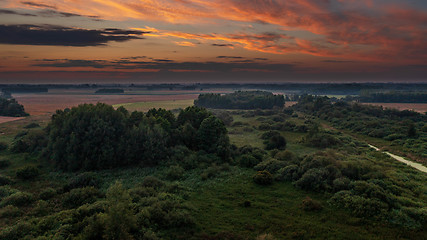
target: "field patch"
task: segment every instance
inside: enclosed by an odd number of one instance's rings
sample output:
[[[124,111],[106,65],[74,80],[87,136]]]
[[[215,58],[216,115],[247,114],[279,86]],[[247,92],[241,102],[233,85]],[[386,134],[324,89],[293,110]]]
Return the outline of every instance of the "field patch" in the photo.
[[[145,112],[153,108],[163,108],[167,110],[177,109],[181,108],[183,109],[189,106],[192,106],[194,101],[193,99],[187,99],[183,100],[179,100],[159,101],[139,102],[129,103],[125,103],[113,105],[113,107],[117,108],[121,106],[125,107],[128,111],[141,111]]]

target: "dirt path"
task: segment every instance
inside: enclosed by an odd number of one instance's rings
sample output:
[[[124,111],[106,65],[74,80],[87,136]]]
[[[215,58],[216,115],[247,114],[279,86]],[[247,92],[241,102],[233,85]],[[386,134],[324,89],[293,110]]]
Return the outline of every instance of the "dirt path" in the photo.
[[[413,162],[405,159],[404,158],[393,154],[385,151],[383,152],[385,153],[394,159],[401,162],[406,164],[416,169],[425,173],[427,173],[427,167],[423,166],[422,164]],[[380,151],[380,149],[372,145],[368,144],[369,146],[377,151]]]
[[[24,119],[24,117],[12,117],[0,116],[0,124],[3,123],[7,122],[14,121],[22,119]]]

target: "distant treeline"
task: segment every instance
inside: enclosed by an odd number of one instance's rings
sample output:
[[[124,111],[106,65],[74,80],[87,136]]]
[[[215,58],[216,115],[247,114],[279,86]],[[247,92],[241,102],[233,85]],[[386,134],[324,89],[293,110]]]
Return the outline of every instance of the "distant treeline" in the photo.
[[[209,108],[226,109],[271,109],[274,107],[283,107],[285,102],[283,95],[275,95],[270,92],[260,91],[238,91],[234,93],[221,95],[222,94],[215,94],[211,93],[207,94],[200,94],[198,98],[194,102],[195,105]]]
[[[0,98],[0,116],[6,116],[17,117],[28,116],[29,114],[24,111],[24,109],[23,105],[19,104],[15,99],[10,99]]]
[[[3,93],[4,92],[15,93],[35,93],[44,92],[48,92],[48,88],[44,87],[23,86],[22,86],[19,86],[15,87],[6,87],[2,88]]]
[[[390,92],[383,92],[367,93],[363,93],[359,96],[353,97],[350,96],[346,97],[346,100],[358,100],[361,102],[371,102],[394,103],[427,103],[427,92],[407,92],[394,91]]]
[[[100,89],[95,92],[95,93],[100,94],[111,94],[120,93],[124,93],[124,90],[122,89],[111,89],[103,88],[105,89]]]

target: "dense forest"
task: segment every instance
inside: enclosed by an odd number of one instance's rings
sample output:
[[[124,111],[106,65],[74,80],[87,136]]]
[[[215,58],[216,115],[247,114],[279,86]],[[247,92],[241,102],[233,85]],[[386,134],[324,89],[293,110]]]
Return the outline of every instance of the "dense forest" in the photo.
[[[225,109],[271,109],[274,107],[278,107],[282,108],[285,102],[283,95],[275,95],[271,92],[259,91],[237,91],[230,94],[223,94],[225,95],[211,93],[207,94],[200,94],[198,98],[194,102],[195,105],[198,106],[210,108]]]
[[[411,121],[414,127],[408,126],[402,130],[402,140],[421,139],[426,116],[409,111],[384,110],[346,102],[332,102],[326,97],[302,96],[298,104],[290,108],[276,108],[265,110],[210,110],[194,106],[174,112],[162,109],[152,109],[146,112],[128,112],[123,106],[116,109],[106,104],[84,104],[70,109],[58,110],[46,125],[41,126],[31,120],[23,123],[15,122],[16,136],[0,138],[11,142],[0,142],[0,239],[202,239],[206,240],[227,239],[237,240],[252,239],[342,239],[352,235],[356,239],[395,238],[424,239],[427,227],[425,176],[368,147],[366,143],[342,132],[321,125],[341,116],[343,123],[346,115],[363,118],[353,120],[364,123],[386,119],[394,124]]]
[[[19,104],[15,99],[10,99],[0,98],[0,116],[4,116],[19,117],[28,116],[28,113],[25,112],[23,105]]]

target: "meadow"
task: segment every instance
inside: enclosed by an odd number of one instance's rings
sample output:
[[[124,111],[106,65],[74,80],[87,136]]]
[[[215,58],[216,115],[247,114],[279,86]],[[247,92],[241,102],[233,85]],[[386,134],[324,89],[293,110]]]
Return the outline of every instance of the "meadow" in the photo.
[[[337,130],[328,122],[308,113],[298,111],[296,103],[289,104],[297,108],[262,110],[209,110],[225,123],[231,145],[232,157],[227,163],[201,151],[192,153],[181,146],[173,147],[171,157],[154,165],[142,165],[126,166],[110,169],[81,170],[74,172],[58,169],[44,152],[13,150],[18,141],[42,143],[36,136],[49,124],[54,103],[45,108],[39,107],[47,99],[34,102],[37,114],[7,122],[0,123],[0,141],[9,147],[0,151],[0,177],[3,182],[0,187],[0,239],[108,239],[109,228],[104,229],[98,225],[114,226],[135,239],[369,239],[423,239],[427,236],[425,210],[427,200],[426,175],[369,148],[367,144],[372,139],[346,130]],[[192,105],[193,101],[188,94],[179,95],[160,95],[145,102],[137,97],[113,99],[115,95],[100,96],[111,101],[137,101],[117,103],[115,109],[122,107],[130,111],[146,111],[152,108],[164,108],[172,111],[179,120],[179,110]],[[286,140],[285,146],[267,150],[268,136],[278,134]],[[253,179],[261,171],[269,171],[272,177],[268,185],[260,184]],[[82,93],[76,104],[80,104],[95,96]],[[113,215],[129,225],[117,225],[110,219]],[[373,137],[380,146],[387,146],[387,142]],[[114,205],[118,193],[121,197],[118,205]],[[70,98],[79,95],[75,92],[69,94]],[[113,213],[114,208],[123,213]],[[167,127],[163,120],[157,120]]]

